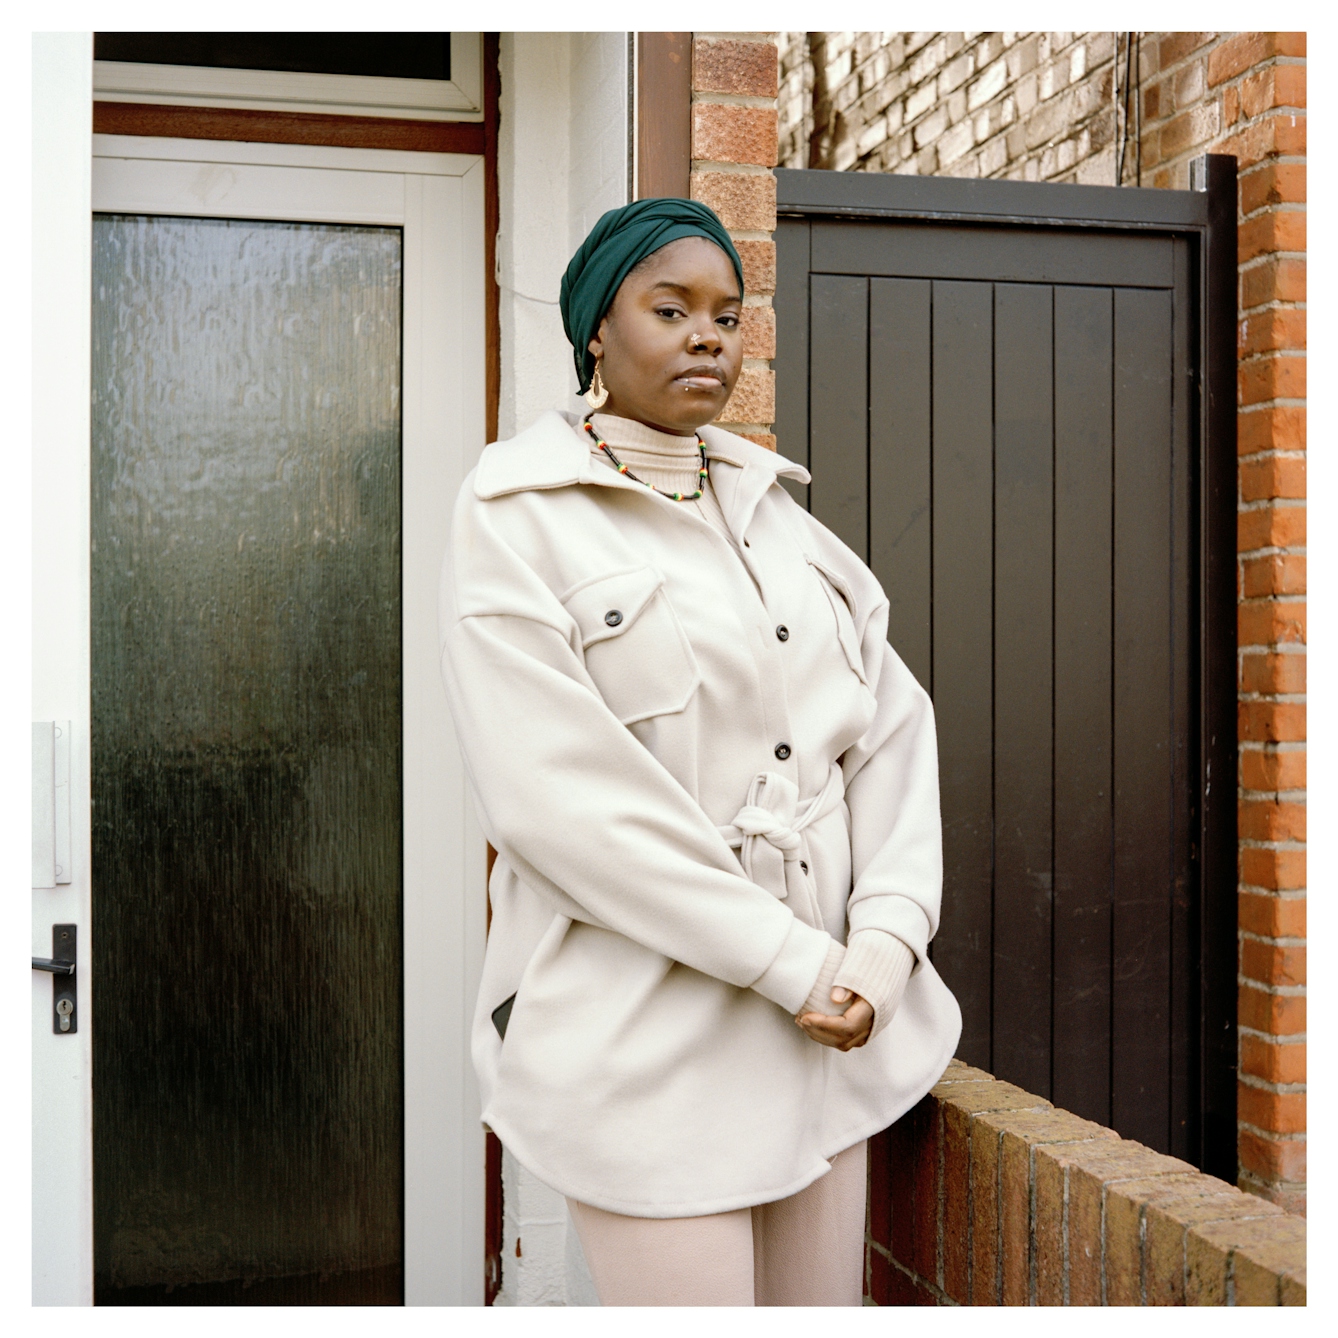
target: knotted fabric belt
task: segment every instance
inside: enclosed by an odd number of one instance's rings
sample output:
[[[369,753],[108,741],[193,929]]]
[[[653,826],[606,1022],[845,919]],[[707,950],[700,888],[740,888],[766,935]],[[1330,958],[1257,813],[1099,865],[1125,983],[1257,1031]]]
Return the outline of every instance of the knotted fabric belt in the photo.
[[[805,829],[837,809],[844,798],[844,778],[840,767],[833,763],[822,791],[800,809],[798,802],[798,789],[794,782],[774,772],[759,773],[751,782],[746,802],[729,825],[718,827],[720,834],[731,847],[739,850],[741,863],[746,876],[781,900],[787,897],[786,864],[799,860]]]

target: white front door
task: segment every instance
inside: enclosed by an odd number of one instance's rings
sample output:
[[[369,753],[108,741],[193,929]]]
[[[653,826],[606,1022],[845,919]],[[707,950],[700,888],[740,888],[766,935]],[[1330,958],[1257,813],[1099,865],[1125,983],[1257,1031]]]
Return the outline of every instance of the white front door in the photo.
[[[88,427],[53,431],[33,470],[37,521],[34,720],[70,721],[71,882],[33,890],[33,956],[52,955],[52,924],[78,926],[74,1027],[53,1029],[53,975],[34,971],[34,1302],[115,1304],[378,1303],[477,1304],[482,1302],[483,1147],[467,1032],[484,937],[484,842],[473,822],[437,672],[436,585],[455,493],[484,440],[483,166],[478,157],[100,136],[92,143],[92,364],[39,365],[37,384],[67,395]]]

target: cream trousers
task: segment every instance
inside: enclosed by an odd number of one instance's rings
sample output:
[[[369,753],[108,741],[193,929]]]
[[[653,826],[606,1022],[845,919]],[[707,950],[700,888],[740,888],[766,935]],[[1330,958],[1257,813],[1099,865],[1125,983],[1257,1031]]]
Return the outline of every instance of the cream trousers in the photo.
[[[686,1218],[659,1219],[624,1216],[567,1199],[601,1305],[612,1306],[858,1306],[862,1304],[868,1144],[862,1141],[834,1157],[831,1171],[805,1189],[785,1199],[725,1213]]]

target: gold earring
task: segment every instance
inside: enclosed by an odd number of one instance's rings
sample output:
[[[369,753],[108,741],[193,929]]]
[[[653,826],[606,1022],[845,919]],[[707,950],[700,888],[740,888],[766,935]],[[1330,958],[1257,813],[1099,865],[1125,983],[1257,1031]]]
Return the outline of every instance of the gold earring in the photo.
[[[584,398],[591,407],[596,410],[601,409],[608,399],[608,392],[601,375],[602,355],[596,362],[590,386],[584,394]]]

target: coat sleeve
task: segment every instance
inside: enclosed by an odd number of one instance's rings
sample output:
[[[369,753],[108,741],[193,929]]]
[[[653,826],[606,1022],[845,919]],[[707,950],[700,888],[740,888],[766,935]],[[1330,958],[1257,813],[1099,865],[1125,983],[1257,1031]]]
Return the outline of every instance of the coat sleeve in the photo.
[[[804,545],[841,574],[849,592],[866,680],[876,700],[875,717],[863,736],[841,758],[851,825],[852,887],[847,909],[847,935],[866,929],[878,929],[900,938],[916,954],[916,970],[927,957],[927,948],[939,925],[943,871],[938,766],[934,712],[931,700],[887,640],[888,598],[870,569],[845,544],[795,503],[786,508]]]
[[[750,987],[792,1013],[798,1012],[827,955],[830,936],[799,921],[786,906],[743,875],[737,859],[698,804],[607,707],[584,667],[578,629],[561,604],[500,532],[487,503],[475,500],[468,479],[456,513],[452,548],[442,573],[442,677],[485,834],[524,882],[548,899],[557,913],[614,931],[667,957],[738,987]]]
[[[896,935],[916,953],[917,963],[926,959],[928,943],[938,929],[942,883],[942,847],[935,723],[931,700],[885,639],[886,603],[870,620],[862,640],[865,663],[878,705],[874,720],[866,734],[842,759],[851,824],[853,888],[848,907],[849,930],[879,929]]]

